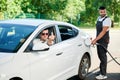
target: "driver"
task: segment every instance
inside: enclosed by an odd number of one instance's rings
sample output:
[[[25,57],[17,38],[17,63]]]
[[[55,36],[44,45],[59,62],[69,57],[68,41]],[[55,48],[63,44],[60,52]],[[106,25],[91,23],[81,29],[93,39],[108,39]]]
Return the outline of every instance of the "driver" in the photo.
[[[54,44],[55,37],[52,32],[50,36],[49,33],[48,29],[44,29],[39,35],[39,39],[34,39],[33,42],[33,51],[36,47],[40,47],[40,44],[42,49],[43,45],[46,46],[50,46]]]

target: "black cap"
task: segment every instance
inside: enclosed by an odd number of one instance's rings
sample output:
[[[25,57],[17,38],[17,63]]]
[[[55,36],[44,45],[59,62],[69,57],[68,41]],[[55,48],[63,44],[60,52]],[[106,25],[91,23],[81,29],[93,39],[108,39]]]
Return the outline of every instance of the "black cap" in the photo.
[[[100,6],[99,9],[102,10],[107,9],[103,6]]]

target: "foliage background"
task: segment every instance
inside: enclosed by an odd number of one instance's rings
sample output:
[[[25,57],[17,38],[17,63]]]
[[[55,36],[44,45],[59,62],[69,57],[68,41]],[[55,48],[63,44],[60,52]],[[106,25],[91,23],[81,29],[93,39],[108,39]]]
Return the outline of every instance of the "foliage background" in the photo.
[[[104,6],[107,8],[107,12],[109,16],[116,25],[117,23],[117,26],[120,26],[120,0],[0,0],[0,20],[10,19],[21,18],[31,18],[46,19],[50,19],[55,20],[68,22],[73,24],[77,26],[94,26],[96,20],[98,16],[99,16],[98,11],[99,6],[103,5]]]

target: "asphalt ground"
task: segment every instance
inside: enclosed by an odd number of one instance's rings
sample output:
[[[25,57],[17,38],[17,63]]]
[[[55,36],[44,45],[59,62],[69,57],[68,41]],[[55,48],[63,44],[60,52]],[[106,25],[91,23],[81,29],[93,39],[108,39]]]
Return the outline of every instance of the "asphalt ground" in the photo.
[[[120,29],[110,29],[110,42],[108,48],[108,50],[115,59],[120,63]],[[109,77],[105,80],[120,80],[120,65],[119,65],[116,63],[114,61],[107,53],[108,60],[107,69],[107,75]],[[99,70],[99,66],[100,62],[98,57],[97,55],[96,46],[92,47],[91,46],[92,54],[91,67],[87,76],[85,79],[86,80],[97,80],[95,79],[96,75],[96,74]],[[91,36],[94,40],[96,34],[96,30],[94,29],[81,29],[91,35]],[[71,77],[70,79],[67,80],[79,80],[77,76],[73,76],[75,77]]]

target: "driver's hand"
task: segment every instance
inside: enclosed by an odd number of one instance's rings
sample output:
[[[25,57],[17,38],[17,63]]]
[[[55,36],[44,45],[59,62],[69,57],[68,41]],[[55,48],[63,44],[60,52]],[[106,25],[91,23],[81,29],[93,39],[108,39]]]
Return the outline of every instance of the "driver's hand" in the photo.
[[[55,36],[52,32],[51,34],[48,39],[48,40],[53,41],[55,40]]]

